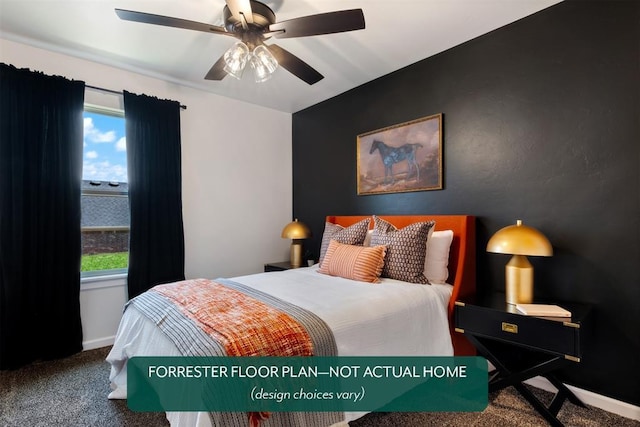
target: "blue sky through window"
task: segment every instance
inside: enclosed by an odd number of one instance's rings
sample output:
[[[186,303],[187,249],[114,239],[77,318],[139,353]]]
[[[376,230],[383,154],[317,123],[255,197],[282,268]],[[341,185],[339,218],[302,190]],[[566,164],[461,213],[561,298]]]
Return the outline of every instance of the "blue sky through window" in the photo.
[[[83,180],[127,182],[126,142],[125,133],[125,119],[121,117],[84,111],[84,127]]]

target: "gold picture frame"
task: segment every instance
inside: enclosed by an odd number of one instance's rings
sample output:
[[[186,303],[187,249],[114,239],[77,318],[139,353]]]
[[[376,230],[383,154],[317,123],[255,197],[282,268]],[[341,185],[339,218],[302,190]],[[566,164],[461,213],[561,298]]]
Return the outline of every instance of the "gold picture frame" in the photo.
[[[425,117],[364,133],[357,136],[357,191],[358,195],[434,190],[442,189],[442,113]]]

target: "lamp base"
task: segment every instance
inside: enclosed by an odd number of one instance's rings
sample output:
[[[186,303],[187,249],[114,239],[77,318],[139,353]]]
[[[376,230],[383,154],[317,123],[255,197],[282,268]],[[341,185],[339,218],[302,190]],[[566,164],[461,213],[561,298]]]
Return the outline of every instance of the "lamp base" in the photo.
[[[293,239],[292,242],[290,252],[290,263],[293,268],[298,268],[302,266],[302,239]]]
[[[533,267],[525,255],[514,255],[507,264],[505,268],[506,278],[505,285],[506,300],[507,304],[529,303],[533,303]]]

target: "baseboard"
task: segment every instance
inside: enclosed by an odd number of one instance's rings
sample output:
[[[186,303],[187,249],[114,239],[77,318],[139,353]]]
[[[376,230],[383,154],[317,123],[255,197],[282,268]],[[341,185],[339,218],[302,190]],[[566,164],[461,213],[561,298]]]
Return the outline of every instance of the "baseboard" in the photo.
[[[113,345],[115,341],[115,336],[109,336],[111,337],[106,337],[98,339],[86,341],[83,342],[83,351],[95,349],[107,346]]]
[[[566,386],[587,405],[593,406],[618,415],[635,420],[640,421],[640,407],[585,390],[571,385]],[[545,378],[538,376],[524,382],[537,388],[556,393],[557,389]]]

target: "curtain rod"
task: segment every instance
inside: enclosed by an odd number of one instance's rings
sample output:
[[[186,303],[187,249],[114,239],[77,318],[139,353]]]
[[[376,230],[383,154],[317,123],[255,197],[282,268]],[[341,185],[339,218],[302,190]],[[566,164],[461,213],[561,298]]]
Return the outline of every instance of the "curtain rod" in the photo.
[[[119,95],[123,95],[123,91],[117,91],[113,90],[85,84],[85,87],[98,90],[105,92],[114,94]],[[185,110],[188,108],[184,105],[180,104],[180,109]]]

